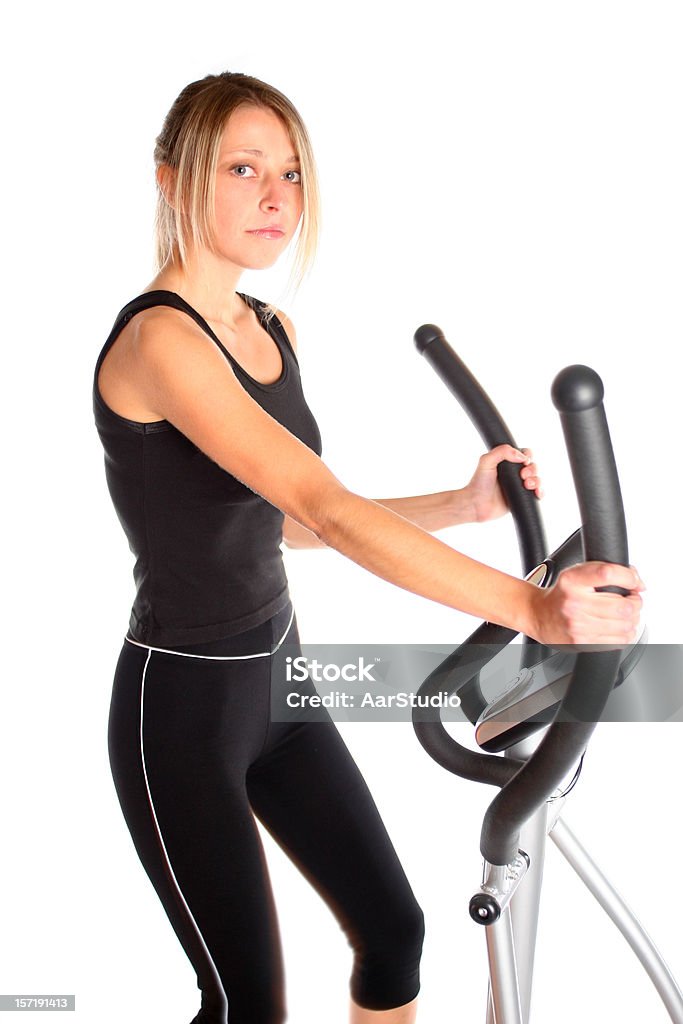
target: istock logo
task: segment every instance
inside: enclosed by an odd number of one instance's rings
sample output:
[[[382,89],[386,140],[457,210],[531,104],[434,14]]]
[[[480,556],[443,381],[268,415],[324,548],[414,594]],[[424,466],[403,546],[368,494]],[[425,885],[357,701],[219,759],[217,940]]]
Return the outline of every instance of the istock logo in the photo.
[[[336,682],[341,679],[347,682],[378,682],[372,674],[373,664],[367,664],[362,656],[354,663],[347,663],[343,665],[332,663],[323,663],[316,660],[309,661],[304,655],[294,658],[286,657],[286,678],[288,682],[301,682],[308,678],[315,682]]]

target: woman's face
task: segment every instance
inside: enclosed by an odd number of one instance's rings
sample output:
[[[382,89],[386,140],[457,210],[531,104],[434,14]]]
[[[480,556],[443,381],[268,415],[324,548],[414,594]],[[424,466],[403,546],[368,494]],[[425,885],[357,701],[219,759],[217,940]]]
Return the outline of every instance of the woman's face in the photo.
[[[234,111],[226,123],[221,141],[217,168],[215,213],[216,248],[219,255],[244,269],[259,269],[271,266],[292,239],[302,214],[303,204],[300,164],[286,127],[277,115],[268,109],[252,106],[243,106]]]

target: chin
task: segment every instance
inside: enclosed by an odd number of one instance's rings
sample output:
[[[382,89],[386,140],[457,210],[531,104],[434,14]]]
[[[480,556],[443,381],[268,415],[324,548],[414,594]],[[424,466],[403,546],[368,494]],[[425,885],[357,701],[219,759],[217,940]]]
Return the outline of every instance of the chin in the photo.
[[[252,261],[248,263],[243,264],[245,270],[264,270],[273,267],[277,262],[281,254],[278,253],[274,255],[265,256],[261,259]]]

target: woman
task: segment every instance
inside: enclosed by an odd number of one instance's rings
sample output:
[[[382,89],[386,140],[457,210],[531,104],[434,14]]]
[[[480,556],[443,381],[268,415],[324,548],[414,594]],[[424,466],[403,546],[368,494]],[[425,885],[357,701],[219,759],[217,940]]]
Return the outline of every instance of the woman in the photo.
[[[546,592],[456,553],[424,531],[495,516],[506,510],[494,472],[501,459],[519,462],[526,487],[539,490],[531,457],[504,445],[483,457],[470,485],[461,491],[377,503],[347,491],[320,459],[320,435],[302,394],[292,325],[284,315],[236,290],[242,270],[270,267],[299,230],[298,267],[302,272],[312,255],[318,222],[315,170],[306,131],[294,107],[276,90],[250,77],[227,73],[190,84],[175,101],[156,144],[158,274],[145,291],[122,310],[96,365],[94,400],[112,498],[134,553],[137,592],[114,683],[109,733],[111,763],[119,798],[138,853],[197,974],[203,1004],[193,1024],[274,1024],[285,1019],[280,948],[268,878],[253,816],[257,815],[331,906],[353,946],[352,1024],[409,1024],[415,1017],[423,918],[364,783],[331,721],[282,724],[270,720],[270,654],[280,644],[298,642],[279,546],[331,546],[383,578],[425,597],[514,628],[545,643],[627,643],[634,635],[640,610],[639,581],[634,569],[594,563],[570,569]],[[593,590],[609,583],[633,591],[627,599]]]

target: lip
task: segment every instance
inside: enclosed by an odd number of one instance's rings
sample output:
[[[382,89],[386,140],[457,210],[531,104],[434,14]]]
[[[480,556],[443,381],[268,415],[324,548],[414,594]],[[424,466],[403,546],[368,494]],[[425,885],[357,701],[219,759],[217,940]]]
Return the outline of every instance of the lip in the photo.
[[[246,232],[256,237],[274,240],[280,239],[285,235],[285,231],[281,228],[277,226],[265,226],[265,227],[248,231]]]

